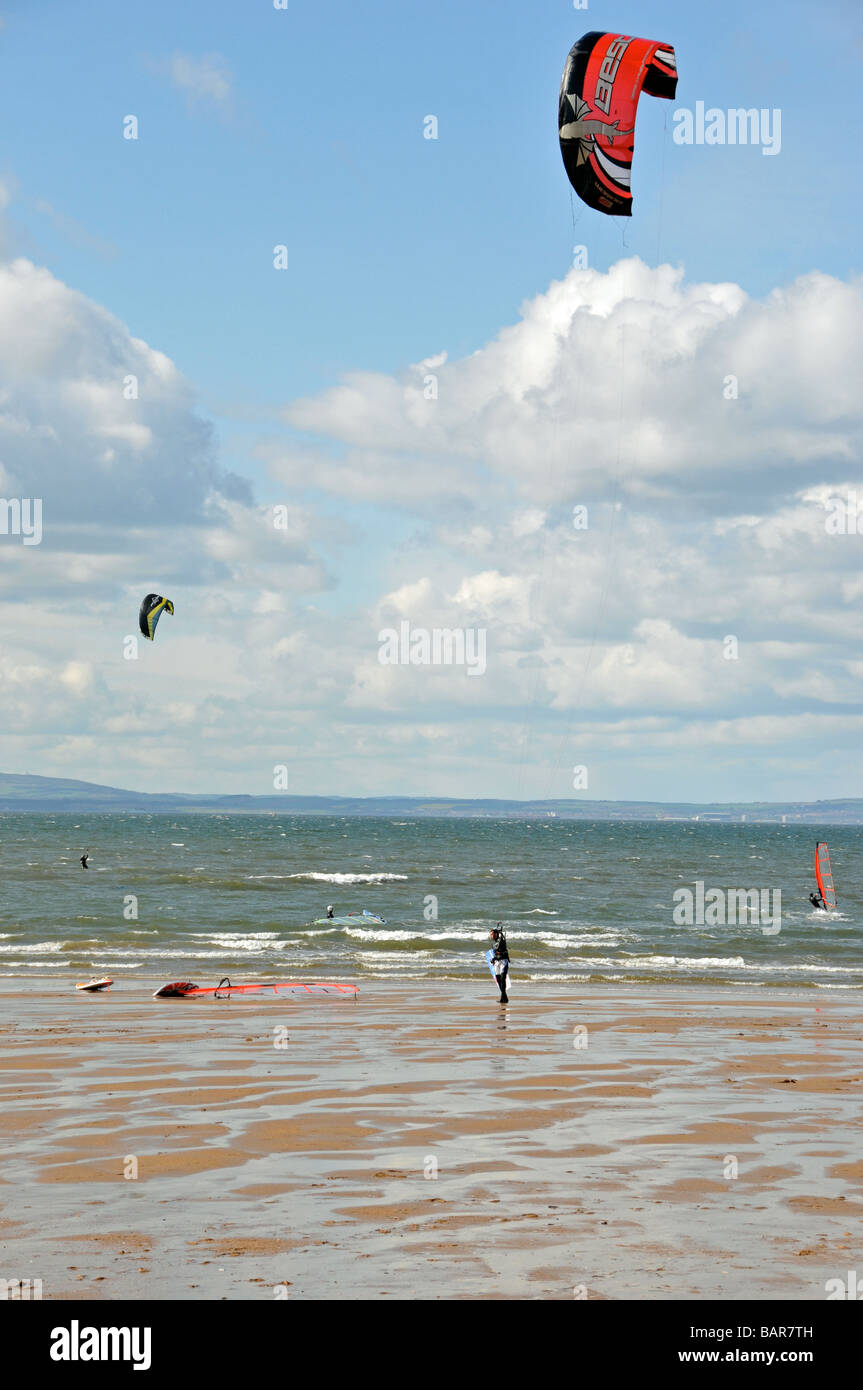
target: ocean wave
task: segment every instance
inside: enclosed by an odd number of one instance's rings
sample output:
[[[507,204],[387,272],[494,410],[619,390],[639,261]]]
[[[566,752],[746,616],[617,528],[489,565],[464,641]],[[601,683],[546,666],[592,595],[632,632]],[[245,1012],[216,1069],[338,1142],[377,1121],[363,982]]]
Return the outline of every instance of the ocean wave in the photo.
[[[281,939],[281,934],[276,931],[244,932],[226,932],[210,931],[208,932],[190,932],[185,935],[191,940],[203,940],[209,942],[223,942],[227,945],[237,941],[246,941],[250,940],[259,941],[277,941]]]
[[[719,969],[742,970],[779,975],[794,972],[809,974],[836,974],[859,975],[863,972],[863,967],[833,966],[813,963],[791,964],[776,962],[762,963],[747,961],[742,957],[697,957],[651,956],[639,957],[625,954],[617,961],[597,960],[590,964],[603,965],[613,965],[624,968],[669,968],[677,970],[694,969]]]
[[[136,961],[100,961],[93,958],[88,964],[87,968],[106,971],[130,970],[142,968],[146,962]]]
[[[302,872],[286,876],[292,879],[340,884],[379,883],[394,881],[407,881],[408,875],[386,872],[354,873],[336,872],[332,873],[314,872]]]
[[[290,941],[275,934],[269,933],[232,934],[228,933],[205,936],[198,938],[207,946],[219,947],[223,954],[233,952],[262,953],[268,950],[282,951],[291,945]],[[197,953],[199,949],[197,946],[190,948],[193,953]]]
[[[471,944],[487,941],[487,932],[465,934],[456,930],[442,931],[438,933],[426,932],[419,930],[391,929],[386,931],[357,927],[345,927],[340,929],[350,938],[368,942],[379,942],[383,943],[412,941],[433,943],[451,940]]]
[[[59,942],[39,942],[41,943],[23,944],[19,943],[6,946],[0,946],[0,952],[12,954],[60,954],[65,946]]]
[[[63,961],[27,961],[25,967],[29,970],[49,969],[58,970],[64,970],[68,969],[68,963]],[[25,962],[18,968],[23,970]]]

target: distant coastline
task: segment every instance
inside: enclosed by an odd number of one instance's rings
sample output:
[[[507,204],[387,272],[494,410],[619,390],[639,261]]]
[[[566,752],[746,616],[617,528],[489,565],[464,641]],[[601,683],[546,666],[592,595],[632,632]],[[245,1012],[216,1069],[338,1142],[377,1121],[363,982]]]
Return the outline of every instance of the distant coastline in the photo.
[[[710,823],[752,822],[796,825],[863,824],[863,797],[780,803],[675,803],[589,800],[585,799],[527,801],[487,798],[458,798],[406,796],[341,797],[274,794],[268,796],[137,792],[78,780],[0,773],[0,813],[50,812],[63,813],[137,812],[149,814],[196,813],[321,815],[384,817],[395,815],[417,818],[560,819],[570,820],[675,821]]]

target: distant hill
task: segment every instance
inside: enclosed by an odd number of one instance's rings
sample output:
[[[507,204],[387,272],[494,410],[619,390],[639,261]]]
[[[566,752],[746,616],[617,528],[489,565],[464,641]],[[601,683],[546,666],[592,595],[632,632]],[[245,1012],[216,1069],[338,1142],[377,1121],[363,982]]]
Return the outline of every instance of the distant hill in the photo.
[[[195,795],[135,792],[76,780],[0,773],[0,813],[42,812],[95,813],[105,812],[180,813],[269,813],[347,816],[466,817],[529,819],[552,817],[581,820],[678,820],[712,822],[748,821],[799,824],[863,824],[863,799],[843,799],[795,803],[724,803],[710,804],[572,800],[529,801],[395,796],[357,798],[279,794],[264,796],[238,795]]]

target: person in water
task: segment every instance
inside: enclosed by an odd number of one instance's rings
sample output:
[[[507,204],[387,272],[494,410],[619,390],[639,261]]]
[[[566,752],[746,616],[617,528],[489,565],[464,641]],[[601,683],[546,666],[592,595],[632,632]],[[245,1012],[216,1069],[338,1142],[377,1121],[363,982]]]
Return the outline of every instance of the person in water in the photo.
[[[334,919],[334,908],[332,905],[328,905],[326,911],[326,915],[327,919]]]
[[[825,911],[827,910],[827,906],[822,897],[814,892],[809,895],[809,900],[815,909]]]
[[[87,869],[88,867],[89,852],[85,852],[80,858],[80,862],[83,869]]]
[[[499,922],[496,928],[488,933],[492,944],[492,963],[500,992],[500,1003],[507,1003],[506,983],[510,959],[505,935]]]

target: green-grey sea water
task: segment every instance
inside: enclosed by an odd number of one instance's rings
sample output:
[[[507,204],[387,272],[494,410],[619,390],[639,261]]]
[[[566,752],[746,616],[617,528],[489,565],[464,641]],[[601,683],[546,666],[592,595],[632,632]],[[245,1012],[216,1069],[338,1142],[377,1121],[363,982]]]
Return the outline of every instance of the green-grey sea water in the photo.
[[[863,989],[863,828],[691,823],[374,819],[260,815],[6,815],[0,816],[3,886],[0,902],[0,976],[52,984],[107,973],[122,981],[188,978],[204,985],[227,974],[236,979],[400,979],[482,977],[488,929],[500,920],[507,930],[514,980],[631,981],[643,986],[671,982]],[[674,890],[700,882],[709,889],[781,890],[781,929],[776,933],[755,922],[676,925]],[[829,841],[839,899],[838,910],[825,916],[809,905],[815,837]],[[339,916],[368,909],[386,918],[385,924],[313,925],[330,903]],[[92,856],[86,872],[77,861],[84,849]]]

